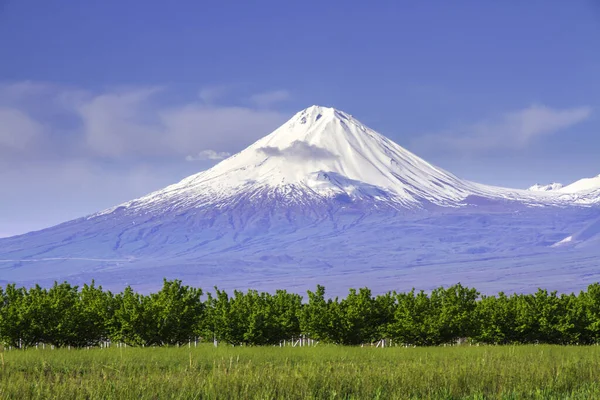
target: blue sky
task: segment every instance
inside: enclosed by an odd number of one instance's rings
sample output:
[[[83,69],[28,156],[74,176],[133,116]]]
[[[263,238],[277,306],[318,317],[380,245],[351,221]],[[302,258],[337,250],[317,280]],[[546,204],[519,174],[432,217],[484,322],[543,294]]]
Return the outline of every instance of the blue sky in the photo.
[[[361,121],[431,162],[465,178],[491,184],[520,187],[553,181],[565,183],[600,173],[600,2],[593,0],[468,1],[292,2],[268,1],[240,2],[108,0],[97,2],[0,0],[0,231],[0,237],[41,228],[129,200],[211,166],[227,153],[234,153],[268,133],[299,110],[313,104],[333,106],[356,115]]]

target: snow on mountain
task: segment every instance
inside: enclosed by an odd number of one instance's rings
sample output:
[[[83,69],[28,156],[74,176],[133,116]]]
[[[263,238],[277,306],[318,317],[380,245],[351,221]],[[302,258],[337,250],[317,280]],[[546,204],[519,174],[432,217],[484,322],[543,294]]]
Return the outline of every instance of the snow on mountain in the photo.
[[[600,248],[600,218],[593,219],[583,227],[574,233],[558,242],[552,245],[552,247],[561,247],[570,246],[579,248],[588,247]]]
[[[592,178],[587,178],[579,180],[571,184],[551,192],[557,195],[560,200],[565,202],[568,204],[575,204],[587,206],[600,204],[600,175]]]
[[[164,277],[184,279],[187,283],[208,288],[217,285],[223,289],[286,289],[302,291],[324,283],[333,294],[342,294],[348,287],[369,285],[375,290],[426,288],[459,282],[487,291],[530,291],[544,285],[558,290],[578,290],[582,284],[600,280],[597,264],[600,246],[584,245],[597,240],[597,226],[592,223],[600,218],[595,192],[533,191],[499,188],[466,181],[421,159],[344,112],[330,108],[313,106],[296,114],[277,130],[208,170],[189,177],[169,187],[93,215],[30,234],[0,240],[0,282],[49,284],[56,279],[80,283],[92,280],[114,289],[130,284],[143,291],[157,288]],[[573,245],[552,247],[571,235]]]
[[[564,186],[563,185],[559,183],[550,183],[552,184],[544,185],[536,184],[532,186],[527,189],[529,191],[538,192],[542,192],[555,191],[560,189]]]
[[[600,175],[592,178],[585,178],[577,181],[560,189],[561,193],[573,193],[590,192],[600,190]]]

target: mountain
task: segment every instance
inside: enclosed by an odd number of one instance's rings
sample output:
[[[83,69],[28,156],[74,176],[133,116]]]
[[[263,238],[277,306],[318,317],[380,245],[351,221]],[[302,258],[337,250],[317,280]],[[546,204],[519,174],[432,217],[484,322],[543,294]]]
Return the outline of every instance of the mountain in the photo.
[[[189,177],[162,190],[93,215],[30,234],[0,240],[0,279],[5,282],[50,284],[54,279],[66,279],[75,283],[93,280],[115,289],[130,284],[141,290],[157,288],[163,277],[184,279],[188,283],[207,288],[216,285],[225,289],[288,289],[301,291],[324,283],[333,293],[345,291],[349,286],[369,285],[375,290],[425,288],[460,282],[474,286],[481,290],[528,291],[544,285],[558,289],[578,288],[586,282],[598,280],[596,246],[584,246],[595,239],[593,227],[580,235],[600,214],[592,193],[539,192],[492,187],[464,180],[425,161],[340,110],[315,106],[302,110],[274,132],[208,170]],[[567,246],[555,245],[573,235],[581,239]]]
[[[559,183],[553,183],[545,185],[536,184],[532,186],[527,189],[529,191],[540,192],[555,191],[560,189],[564,186],[563,185]]]

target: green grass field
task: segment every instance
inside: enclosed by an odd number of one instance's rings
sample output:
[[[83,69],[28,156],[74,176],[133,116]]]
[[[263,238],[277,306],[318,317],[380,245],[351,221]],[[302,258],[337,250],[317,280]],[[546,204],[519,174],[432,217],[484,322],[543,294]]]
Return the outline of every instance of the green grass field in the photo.
[[[297,348],[261,347],[215,347],[204,345],[197,348],[122,348],[79,350],[47,350],[6,351],[2,353],[3,361],[0,367],[0,398],[23,399],[30,398],[81,399],[380,399],[600,399],[600,347],[516,346],[413,348],[387,348],[322,346]]]

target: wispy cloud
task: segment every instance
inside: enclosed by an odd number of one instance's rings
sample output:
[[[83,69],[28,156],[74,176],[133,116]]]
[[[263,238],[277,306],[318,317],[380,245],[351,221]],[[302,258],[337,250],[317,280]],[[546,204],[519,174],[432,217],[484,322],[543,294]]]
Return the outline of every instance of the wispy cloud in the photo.
[[[303,160],[328,160],[337,158],[337,156],[326,149],[300,141],[294,141],[290,146],[282,149],[270,146],[259,148],[258,151],[270,157],[284,157],[290,159]]]
[[[213,150],[202,150],[198,154],[194,156],[190,155],[186,156],[185,160],[190,162],[194,161],[213,160],[221,160],[228,157],[232,154],[228,152],[217,152]]]
[[[76,111],[82,123],[82,134],[88,149],[100,156],[112,158],[126,156],[132,152],[153,156],[165,150],[162,143],[164,136],[162,127],[151,117],[152,107],[151,98],[158,93],[159,88],[142,88],[127,91],[106,93],[94,96],[77,104]]]
[[[27,149],[31,150],[43,136],[43,127],[29,116],[25,113],[17,109],[11,108],[4,108],[0,107],[0,152],[3,148],[5,152],[10,152],[23,151]]]
[[[183,107],[175,107],[159,111],[158,116],[168,141],[165,146],[175,153],[189,155],[191,149],[210,149],[220,152],[231,152],[240,150],[275,129],[289,117],[276,111],[259,110],[243,107],[210,107],[198,104],[189,104]]]
[[[233,89],[235,85],[227,85],[217,85],[205,87],[199,90],[198,95],[204,104],[211,105],[226,97]]]
[[[413,144],[418,147],[429,147],[458,150],[467,152],[476,151],[485,151],[503,149],[523,149],[540,138],[567,129],[588,119],[592,113],[592,108],[587,106],[564,109],[555,109],[542,105],[533,105],[524,109],[507,113],[495,119],[480,122],[461,128],[423,136],[415,140]]]
[[[276,90],[262,93],[255,94],[250,97],[250,101],[257,106],[263,108],[267,108],[288,100],[292,97],[289,92],[285,90]]]
[[[287,119],[285,114],[257,107],[225,106],[210,105],[196,98],[184,103],[169,104],[165,102],[165,88],[153,87],[121,88],[108,90],[98,93],[75,88],[32,82],[20,82],[11,84],[0,84],[0,161],[9,156],[16,158],[38,157],[33,151],[44,143],[45,152],[48,156],[59,154],[65,157],[91,159],[96,158],[117,160],[154,157],[180,160],[191,154],[199,154],[215,161],[219,155],[240,150],[271,131]],[[210,155],[201,153],[205,149],[210,149],[216,153]]]

